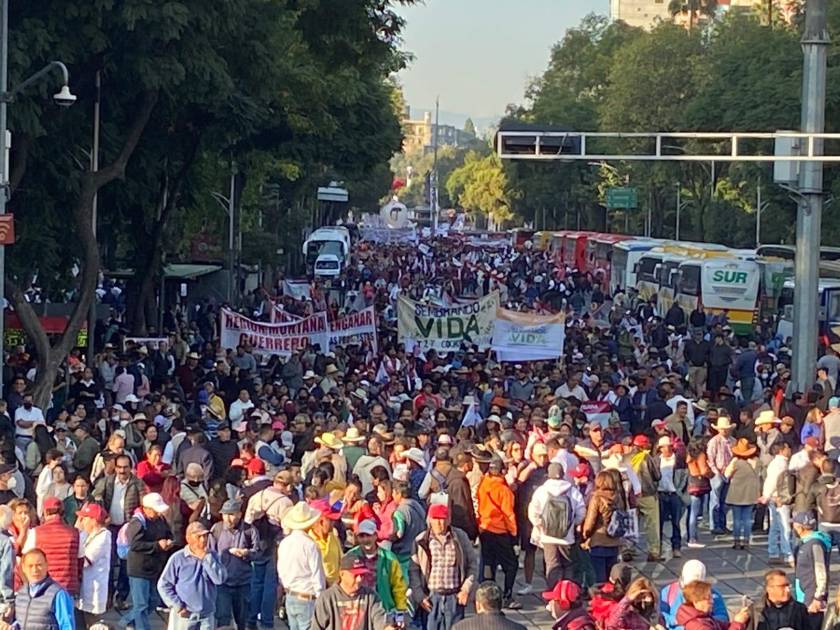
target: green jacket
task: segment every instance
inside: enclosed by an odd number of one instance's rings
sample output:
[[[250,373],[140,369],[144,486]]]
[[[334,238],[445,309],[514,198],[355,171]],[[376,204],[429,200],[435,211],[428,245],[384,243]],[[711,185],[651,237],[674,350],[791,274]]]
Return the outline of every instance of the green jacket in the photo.
[[[391,551],[379,548],[377,554],[375,582],[375,590],[382,602],[383,608],[388,612],[396,610],[403,611],[408,611],[407,592],[407,582],[397,557]],[[358,545],[347,552],[361,556],[363,552]]]

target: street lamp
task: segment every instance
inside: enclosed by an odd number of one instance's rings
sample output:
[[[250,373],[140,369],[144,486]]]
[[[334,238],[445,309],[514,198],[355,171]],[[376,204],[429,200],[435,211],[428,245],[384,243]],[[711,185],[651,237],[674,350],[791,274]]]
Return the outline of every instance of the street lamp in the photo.
[[[6,214],[6,206],[10,192],[10,186],[8,168],[8,153],[10,146],[10,135],[7,129],[7,105],[27,88],[46,76],[51,71],[57,68],[62,74],[62,88],[53,97],[54,102],[61,107],[70,107],[76,100],[76,96],[69,90],[69,73],[66,66],[61,61],[53,61],[11,90],[8,90],[8,0],[2,0],[2,7],[0,11],[0,179],[0,215]],[[0,303],[0,374],[5,359],[4,352],[5,318],[4,306]],[[0,288],[5,289],[5,246],[0,244]],[[0,397],[3,393],[3,383],[0,377]]]

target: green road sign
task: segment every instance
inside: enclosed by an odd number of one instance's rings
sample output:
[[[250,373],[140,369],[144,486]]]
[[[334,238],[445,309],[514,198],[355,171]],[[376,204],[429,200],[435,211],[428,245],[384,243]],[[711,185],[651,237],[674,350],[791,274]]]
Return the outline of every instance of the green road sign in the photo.
[[[607,189],[606,204],[608,209],[625,209],[638,207],[638,192],[637,188],[629,187],[614,187]]]

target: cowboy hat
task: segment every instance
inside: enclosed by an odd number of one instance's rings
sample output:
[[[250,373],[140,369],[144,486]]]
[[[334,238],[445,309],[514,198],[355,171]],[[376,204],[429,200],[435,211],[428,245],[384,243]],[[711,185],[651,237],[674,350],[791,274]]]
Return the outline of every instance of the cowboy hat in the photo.
[[[691,403],[698,409],[704,412],[708,410],[709,404],[708,400],[703,399],[699,399]]]
[[[749,441],[745,438],[740,438],[732,449],[732,454],[739,457],[746,458],[752,457],[757,451],[757,447],[754,445],[750,445]]]
[[[343,442],[336,437],[333,433],[329,432],[323,434],[319,437],[315,437],[315,442],[319,444],[332,450],[340,450],[343,446]]]
[[[718,418],[717,422],[711,425],[718,431],[731,429],[735,428],[727,416],[722,416]]]
[[[368,395],[366,391],[362,388],[358,388],[351,393],[351,394],[366,403],[368,402]]]
[[[213,396],[215,397],[211,399],[207,408],[208,412],[214,416],[218,419],[224,418],[226,414],[225,409],[224,402],[217,396]]]
[[[768,409],[768,410],[761,411],[754,422],[755,426],[765,425],[770,424],[776,424],[780,422],[773,411]]]
[[[329,364],[325,369],[325,373],[328,375],[336,373],[339,371],[335,364]]]
[[[191,352],[187,354],[187,359],[198,360],[200,360],[200,355],[196,352]]]
[[[359,429],[354,426],[349,428],[345,434],[342,439],[343,442],[353,444],[363,442],[366,438],[360,434]]]
[[[422,450],[416,447],[413,447],[401,453],[403,457],[416,463],[421,467],[425,467],[426,465],[425,455]]]
[[[315,373],[311,370],[307,370],[304,374],[302,378],[304,379],[302,380],[307,380],[316,378],[316,377]]]
[[[287,511],[283,517],[281,523],[284,530],[307,530],[321,518],[321,512],[311,506],[304,501],[300,501]]]

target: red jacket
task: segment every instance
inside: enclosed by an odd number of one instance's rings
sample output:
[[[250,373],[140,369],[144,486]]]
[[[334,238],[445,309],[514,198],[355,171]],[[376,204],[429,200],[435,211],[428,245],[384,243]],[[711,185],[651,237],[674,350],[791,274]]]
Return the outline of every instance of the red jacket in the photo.
[[[55,581],[73,596],[78,596],[80,591],[81,560],[79,556],[79,531],[75,528],[64,523],[60,514],[45,517],[44,523],[33,530],[35,546],[45,552],[47,560],[49,574]]]
[[[692,606],[686,604],[682,604],[677,611],[677,622],[684,627],[684,630],[745,630],[745,625],[736,621],[726,622],[714,618],[708,613],[702,612]]]

